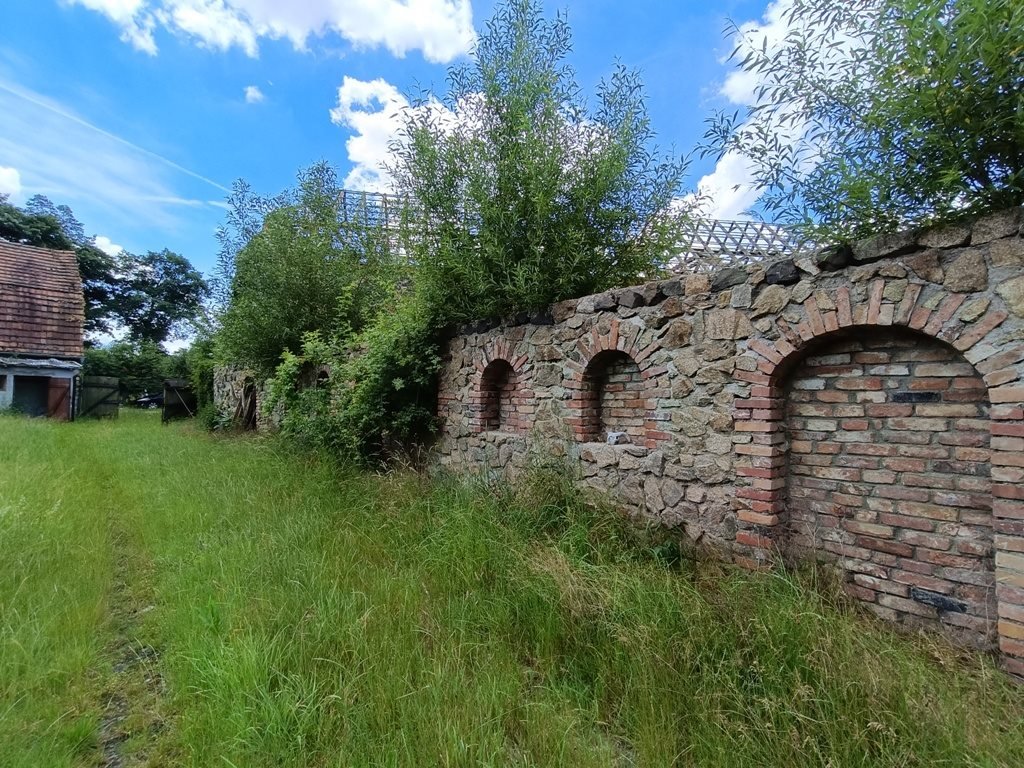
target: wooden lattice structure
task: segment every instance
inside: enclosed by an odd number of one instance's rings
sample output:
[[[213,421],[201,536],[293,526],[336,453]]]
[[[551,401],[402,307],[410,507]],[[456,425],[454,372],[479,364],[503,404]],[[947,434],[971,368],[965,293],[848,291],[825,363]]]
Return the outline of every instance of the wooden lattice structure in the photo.
[[[808,245],[785,227],[760,221],[737,221],[694,218],[680,241],[676,254],[668,258],[668,267],[678,273],[708,272],[725,266],[738,266],[793,255]],[[344,229],[355,237],[370,228],[381,226],[392,234],[389,244],[399,252],[405,252],[407,244],[404,238],[414,230],[406,225],[422,214],[415,202],[405,196],[363,191],[342,190],[337,199],[339,219],[346,225]]]
[[[739,221],[704,219],[695,219],[679,245],[679,254],[671,260],[671,268],[677,272],[706,272],[725,266],[743,266],[751,263],[793,255],[809,245],[800,239],[792,232],[781,226],[759,221]]]

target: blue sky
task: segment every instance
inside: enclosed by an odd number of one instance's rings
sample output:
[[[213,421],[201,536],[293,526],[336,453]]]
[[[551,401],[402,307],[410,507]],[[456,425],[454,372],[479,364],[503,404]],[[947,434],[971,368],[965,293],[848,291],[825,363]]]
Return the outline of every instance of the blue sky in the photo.
[[[224,217],[223,199],[234,178],[245,178],[259,193],[274,193],[291,184],[297,170],[323,158],[335,164],[352,185],[376,189],[387,185],[375,170],[394,124],[390,117],[405,95],[425,87],[443,94],[446,66],[464,56],[473,33],[492,14],[494,0],[0,0],[0,189],[19,204],[38,192],[69,206],[104,246],[120,245],[134,252],[169,247],[207,271],[213,266],[217,247],[213,232]],[[574,35],[572,62],[588,94],[618,59],[643,73],[653,125],[662,144],[684,154],[696,144],[712,109],[743,104],[752,86],[721,59],[733,44],[722,35],[727,19],[753,23],[770,35],[781,1],[731,0],[715,3],[674,0],[544,2],[548,13],[566,9]],[[691,186],[705,177],[718,217],[734,217],[753,201],[748,193],[731,191],[744,178],[742,168],[697,158],[691,167]]]

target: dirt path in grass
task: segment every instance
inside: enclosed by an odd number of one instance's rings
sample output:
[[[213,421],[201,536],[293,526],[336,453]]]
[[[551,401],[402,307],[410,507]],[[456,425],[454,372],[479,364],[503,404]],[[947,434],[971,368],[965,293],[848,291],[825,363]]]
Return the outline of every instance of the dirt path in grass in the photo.
[[[152,607],[148,575],[149,563],[141,557],[123,528],[118,528],[119,521],[111,519],[111,536],[114,565],[114,577],[110,601],[110,626],[112,639],[107,648],[107,658],[112,662],[112,672],[102,693],[103,712],[99,732],[99,765],[103,768],[128,768],[149,765],[153,745],[164,725],[163,705],[165,686],[160,672],[158,651],[141,639],[142,618]]]

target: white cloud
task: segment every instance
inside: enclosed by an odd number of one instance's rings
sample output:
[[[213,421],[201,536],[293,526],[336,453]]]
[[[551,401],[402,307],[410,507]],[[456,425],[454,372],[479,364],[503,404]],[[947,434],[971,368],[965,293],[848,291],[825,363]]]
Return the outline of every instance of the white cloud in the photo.
[[[740,62],[749,51],[762,49],[775,50],[785,41],[786,36],[792,29],[790,22],[786,15],[792,5],[792,0],[774,0],[767,7],[760,22],[750,21],[741,24],[732,42],[734,47],[739,48],[735,59]],[[720,94],[727,98],[731,103],[744,106],[753,104],[756,98],[755,90],[760,83],[757,73],[737,68],[728,75],[720,90]]]
[[[750,219],[748,211],[756,202],[760,194],[753,184],[753,173],[746,159],[734,152],[728,152],[719,159],[713,172],[702,177],[697,185],[698,195],[700,199],[699,209],[712,219],[737,220]]]
[[[425,105],[413,107],[395,86],[380,78],[370,81],[363,81],[346,76],[338,90],[338,105],[329,111],[332,122],[353,132],[346,142],[348,157],[353,167],[343,182],[347,189],[377,192],[386,192],[392,189],[392,179],[383,166],[391,159],[389,145],[399,137],[405,114],[409,109],[430,111],[442,126],[453,126],[460,120],[466,125],[464,113],[459,109],[457,115],[432,97]]]
[[[205,202],[181,195],[177,185],[186,182],[212,187],[226,193],[228,189],[206,177],[92,124],[65,106],[42,95],[0,79],[0,114],[4,115],[3,129],[0,133],[0,166],[17,165],[23,194],[43,194],[75,207],[98,209],[128,225],[142,224],[171,231],[180,224],[178,211],[184,206],[202,206]]]
[[[91,10],[102,13],[121,28],[121,40],[150,55],[157,54],[157,48],[153,35],[155,21],[152,14],[146,13],[147,0],[69,0],[73,4],[79,4]]]
[[[121,28],[122,39],[145,53],[156,54],[153,30],[157,24],[172,32],[191,38],[204,47],[225,50],[237,46],[250,56],[257,56],[259,39],[288,39],[297,50],[306,50],[309,38],[335,33],[358,47],[383,47],[398,57],[419,49],[427,60],[445,63],[468,51],[474,38],[471,0],[69,0],[105,15]]]
[[[21,176],[17,169],[12,167],[0,166],[0,195],[7,195],[13,199],[19,197],[21,190]]]
[[[124,249],[122,245],[112,242],[108,237],[100,235],[101,236],[96,236],[94,241],[97,248],[110,256],[118,256]]]
[[[331,120],[336,124],[351,129],[353,133],[346,142],[348,157],[353,166],[343,183],[349,189],[381,192],[390,190],[392,180],[383,167],[389,156],[389,143],[396,137],[401,126],[401,112],[410,106],[408,101],[393,85],[382,79],[362,81],[346,76],[338,90],[338,105],[330,111]]]
[[[265,100],[265,96],[258,86],[254,85],[248,85],[244,90],[245,101],[249,104],[254,104],[262,102]]]

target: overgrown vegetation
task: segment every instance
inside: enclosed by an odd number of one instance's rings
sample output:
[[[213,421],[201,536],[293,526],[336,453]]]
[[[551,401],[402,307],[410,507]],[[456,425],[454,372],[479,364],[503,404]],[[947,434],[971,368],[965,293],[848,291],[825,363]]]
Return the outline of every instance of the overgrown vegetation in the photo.
[[[299,354],[305,333],[319,332],[341,346],[376,317],[395,296],[395,288],[404,275],[402,264],[391,248],[390,235],[364,210],[356,210],[354,217],[344,221],[338,211],[340,189],[334,169],[321,162],[300,173],[297,188],[280,195],[264,215],[268,202],[251,194],[237,194],[232,198],[234,227],[246,227],[252,219],[261,218],[261,228],[245,240],[245,232],[223,233],[222,277],[230,286],[218,336],[226,358],[267,375],[274,370],[285,352]],[[237,254],[230,249],[240,244]]]
[[[555,302],[660,275],[685,215],[677,200],[685,163],[657,153],[638,75],[620,66],[597,90],[597,109],[589,109],[567,60],[572,38],[564,18],[544,19],[538,0],[510,0],[499,5],[467,63],[451,70],[443,103],[429,96],[405,112],[403,134],[393,148],[395,189],[411,206],[386,229],[370,218],[343,221],[338,210],[338,188],[332,171],[321,164],[301,175],[299,190],[267,201],[238,184],[222,240],[222,284],[229,286],[219,339],[225,359],[267,372],[277,366],[270,405],[287,402],[286,432],[375,461],[397,445],[418,442],[432,430],[440,336],[454,323],[538,309]],[[322,365],[330,371],[328,380],[303,393],[303,374]]]
[[[1024,705],[1019,692],[985,658],[960,655],[935,638],[899,636],[878,623],[859,618],[801,574],[752,575],[654,546],[615,515],[581,503],[560,475],[538,472],[520,491],[428,481],[416,475],[356,473],[274,441],[213,439],[181,425],[162,427],[148,414],[128,413],[117,423],[58,424],[5,418],[0,462],[0,532],[7,553],[0,561],[0,743],[5,766],[63,766],[95,763],[101,741],[131,764],[207,766],[446,765],[1015,766],[1024,762]],[[123,696],[128,739],[111,748],[110,737],[121,734],[105,706]],[[130,648],[152,683],[143,689],[120,667]]]
[[[784,10],[782,24],[790,30],[782,41],[763,44],[757,36],[735,29],[742,68],[759,83],[754,105],[742,114],[719,115],[711,122],[707,136],[710,151],[740,154],[753,168],[763,210],[824,240],[851,239],[929,222],[948,220],[1024,203],[1024,4],[1016,0],[854,0],[838,3],[827,0],[793,0]]]

